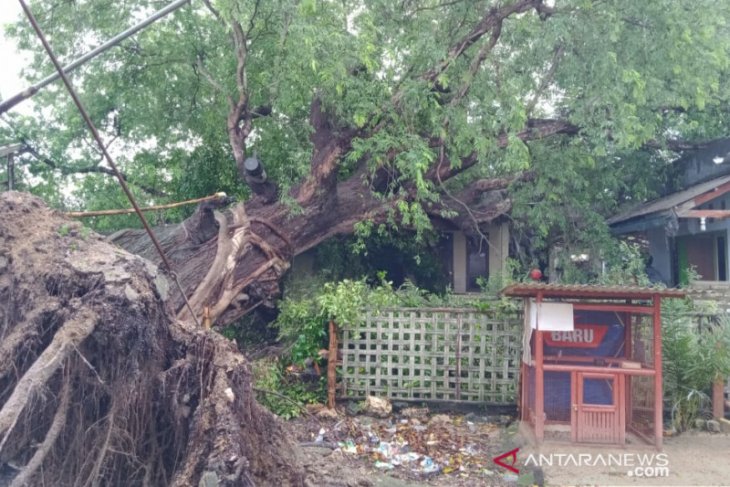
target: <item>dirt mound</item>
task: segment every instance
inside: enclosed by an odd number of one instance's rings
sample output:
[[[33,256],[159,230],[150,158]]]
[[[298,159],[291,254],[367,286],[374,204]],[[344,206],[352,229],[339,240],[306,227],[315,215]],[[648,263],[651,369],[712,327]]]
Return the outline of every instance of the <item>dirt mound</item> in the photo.
[[[280,422],[255,402],[247,363],[234,344],[214,332],[192,329],[175,320],[165,305],[169,281],[154,265],[105,242],[101,237],[49,210],[41,200],[25,194],[10,192],[0,194],[0,451],[0,484],[19,485],[302,485],[306,480],[295,450],[284,433]]]

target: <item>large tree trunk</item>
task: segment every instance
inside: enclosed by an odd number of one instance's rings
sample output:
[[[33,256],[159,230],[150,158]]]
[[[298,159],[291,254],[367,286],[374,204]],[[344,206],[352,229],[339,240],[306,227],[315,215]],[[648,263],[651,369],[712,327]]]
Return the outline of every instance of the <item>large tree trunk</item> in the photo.
[[[389,205],[370,194],[360,177],[353,178],[329,190],[329,194],[320,194],[307,200],[298,212],[282,203],[258,204],[256,200],[245,206],[241,202],[223,213],[216,212],[209,203],[202,205],[192,217],[179,224],[155,229],[188,297],[198,317],[202,316],[204,307],[209,307],[214,322],[218,324],[230,323],[263,301],[269,303],[277,296],[279,280],[288,268],[292,258],[336,234],[352,233],[355,224],[367,218],[381,219]],[[147,235],[140,230],[124,230],[111,236],[110,240],[131,252],[158,263],[160,258]],[[181,319],[192,321],[180,293],[172,289],[171,303]]]
[[[172,288],[170,280],[151,263],[111,245],[95,234],[86,235],[81,226],[48,209],[38,198],[9,191],[0,196],[0,418],[0,485],[273,485],[303,485],[306,481],[295,450],[283,434],[281,424],[254,401],[249,366],[234,344],[219,335],[176,320],[164,303]]]

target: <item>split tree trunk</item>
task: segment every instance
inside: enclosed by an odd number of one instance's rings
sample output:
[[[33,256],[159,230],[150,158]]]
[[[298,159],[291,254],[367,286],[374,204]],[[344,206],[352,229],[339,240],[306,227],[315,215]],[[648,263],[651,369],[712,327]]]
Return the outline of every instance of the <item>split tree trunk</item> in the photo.
[[[201,204],[194,215],[180,224],[154,228],[197,315],[201,319],[205,306],[211,307],[211,318],[214,324],[223,325],[231,323],[262,302],[271,305],[278,295],[280,279],[288,269],[292,258],[335,235],[353,233],[355,224],[366,219],[383,222],[392,204],[378,198],[369,191],[362,175],[356,175],[332,188],[311,189],[311,193],[300,199],[301,209],[295,210],[281,202],[265,203],[255,199],[245,205],[241,202],[224,212],[218,212],[212,204]],[[109,237],[111,241],[129,251],[159,264],[160,258],[147,235],[142,230],[123,230]],[[186,309],[181,295],[174,288],[171,292],[171,303],[181,319],[194,322]],[[310,191],[303,184],[302,191]]]

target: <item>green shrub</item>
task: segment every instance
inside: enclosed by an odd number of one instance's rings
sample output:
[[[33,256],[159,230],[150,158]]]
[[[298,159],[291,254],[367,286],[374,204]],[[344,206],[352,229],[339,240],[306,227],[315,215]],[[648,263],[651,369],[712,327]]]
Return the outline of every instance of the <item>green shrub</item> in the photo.
[[[378,287],[370,288],[363,279],[354,281],[346,279],[339,282],[327,282],[318,290],[309,295],[296,298],[286,298],[279,303],[280,313],[274,325],[278,327],[280,339],[292,344],[291,357],[294,362],[301,363],[308,358],[319,360],[318,351],[327,345],[328,331],[327,326],[329,321],[333,320],[339,325],[352,323],[358,319],[361,310],[367,306],[386,306],[396,304],[396,299],[389,282],[382,282]]]
[[[253,367],[254,386],[256,390],[258,402],[283,419],[289,419],[300,416],[305,404],[323,403],[326,399],[326,381],[322,378],[315,382],[304,382],[295,374],[287,372],[281,360],[268,358],[254,362]]]
[[[694,424],[695,419],[709,414],[710,402],[708,393],[714,380],[730,375],[730,319],[725,316],[718,317],[717,324],[701,329],[692,321],[692,313],[698,313],[688,301],[676,300],[665,300],[663,314],[663,375],[664,399],[671,408],[673,426],[679,431],[684,431]]]

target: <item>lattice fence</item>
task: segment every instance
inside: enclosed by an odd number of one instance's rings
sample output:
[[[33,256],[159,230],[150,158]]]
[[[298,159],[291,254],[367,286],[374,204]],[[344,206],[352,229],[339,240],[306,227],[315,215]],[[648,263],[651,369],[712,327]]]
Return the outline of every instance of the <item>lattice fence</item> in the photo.
[[[492,404],[515,404],[521,348],[522,318],[518,313],[479,312],[472,309],[391,309],[365,312],[360,326],[343,329],[342,336],[342,379],[341,396],[358,399],[367,395],[384,395],[393,399],[420,400],[475,401]]]

